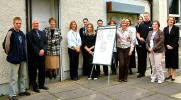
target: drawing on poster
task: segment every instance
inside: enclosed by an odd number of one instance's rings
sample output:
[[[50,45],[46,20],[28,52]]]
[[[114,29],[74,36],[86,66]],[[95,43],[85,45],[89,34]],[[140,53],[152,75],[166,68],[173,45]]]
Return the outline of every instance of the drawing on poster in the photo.
[[[112,56],[113,49],[116,33],[116,28],[118,27],[114,26],[115,27],[110,26],[106,26],[104,27],[98,28],[97,34],[95,47],[94,52],[93,60],[93,64],[109,65],[111,64]]]

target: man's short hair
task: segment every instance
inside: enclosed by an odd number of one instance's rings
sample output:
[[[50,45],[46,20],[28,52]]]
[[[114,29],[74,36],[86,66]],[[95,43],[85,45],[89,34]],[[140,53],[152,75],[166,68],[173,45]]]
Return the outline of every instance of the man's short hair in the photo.
[[[100,19],[97,21],[97,23],[101,21],[102,22],[104,21]]]
[[[150,13],[148,12],[144,12],[144,14],[146,14],[150,15]]]
[[[86,20],[88,21],[88,18],[84,18],[83,21]]]
[[[16,20],[22,20],[21,17],[15,17],[13,18],[13,22],[14,24]]]

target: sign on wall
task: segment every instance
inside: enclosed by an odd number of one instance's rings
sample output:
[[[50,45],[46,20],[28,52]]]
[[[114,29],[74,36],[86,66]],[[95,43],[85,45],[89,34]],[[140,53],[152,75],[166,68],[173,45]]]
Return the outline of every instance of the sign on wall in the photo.
[[[106,26],[102,27],[99,27],[97,33],[96,42],[94,52],[93,60],[93,64],[107,65],[111,65],[112,56],[114,43],[115,42],[116,32],[116,26]]]

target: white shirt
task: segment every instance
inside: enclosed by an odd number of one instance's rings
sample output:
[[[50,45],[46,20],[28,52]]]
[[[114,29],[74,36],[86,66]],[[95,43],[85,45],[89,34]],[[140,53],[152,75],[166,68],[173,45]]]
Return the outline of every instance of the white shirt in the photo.
[[[134,37],[134,42],[135,40],[134,46],[135,44],[138,45],[138,42],[136,36],[137,32],[136,34],[136,28],[131,26],[129,26],[128,29],[129,30],[133,33]]]
[[[67,37],[68,45],[67,47],[71,49],[73,49],[72,46],[75,46],[76,48],[80,46],[81,46],[81,40],[79,32],[76,32],[72,30],[71,30],[67,33]]]
[[[154,47],[154,43],[153,40],[155,36],[156,32],[153,32],[151,36],[150,43],[150,48],[153,48]]]

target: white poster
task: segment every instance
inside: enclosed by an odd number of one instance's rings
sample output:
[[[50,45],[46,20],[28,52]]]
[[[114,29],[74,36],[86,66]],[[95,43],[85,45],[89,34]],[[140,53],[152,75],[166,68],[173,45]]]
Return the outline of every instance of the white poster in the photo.
[[[112,56],[114,43],[115,42],[116,30],[116,26],[106,26],[102,27],[99,27],[97,33],[96,42],[94,52],[93,60],[93,64],[107,65],[111,65]]]

